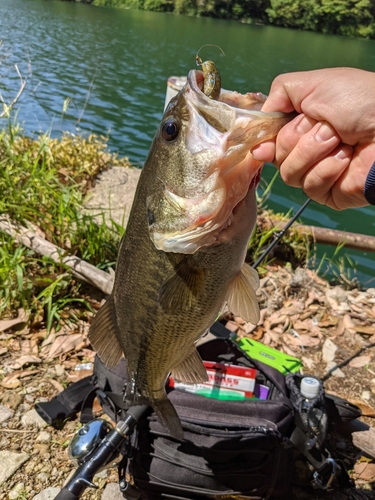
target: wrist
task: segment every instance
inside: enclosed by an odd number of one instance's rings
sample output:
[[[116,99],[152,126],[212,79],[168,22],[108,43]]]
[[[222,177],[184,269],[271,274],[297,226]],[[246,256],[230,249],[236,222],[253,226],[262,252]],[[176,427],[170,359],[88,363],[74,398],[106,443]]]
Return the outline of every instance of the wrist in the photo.
[[[375,205],[375,162],[374,162],[371,167],[367,176],[364,187],[364,195],[367,201],[370,205]]]

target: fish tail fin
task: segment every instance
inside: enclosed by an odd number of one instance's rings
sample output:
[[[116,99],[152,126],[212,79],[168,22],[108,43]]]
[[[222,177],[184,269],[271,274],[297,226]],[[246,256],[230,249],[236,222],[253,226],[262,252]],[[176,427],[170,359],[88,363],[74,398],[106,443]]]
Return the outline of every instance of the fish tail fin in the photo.
[[[152,406],[155,412],[160,419],[163,424],[168,430],[172,436],[180,440],[184,439],[183,438],[183,431],[179,417],[173,405],[169,399],[166,396],[165,398],[152,401]]]

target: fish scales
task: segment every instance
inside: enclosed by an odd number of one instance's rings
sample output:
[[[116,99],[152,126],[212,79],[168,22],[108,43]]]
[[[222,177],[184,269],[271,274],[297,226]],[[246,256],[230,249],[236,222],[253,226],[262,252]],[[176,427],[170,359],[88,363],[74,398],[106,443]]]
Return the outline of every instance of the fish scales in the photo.
[[[204,77],[200,71],[190,71],[186,86],[171,102],[166,110],[140,177],[126,231],[119,248],[114,287],[111,296],[95,317],[89,333],[90,340],[104,363],[111,367],[117,364],[123,353],[126,357],[130,382],[124,396],[129,405],[150,404],[172,434],[181,440],[183,433],[177,414],[165,391],[166,379],[171,372],[176,380],[192,383],[204,382],[208,377],[195,347],[195,341],[205,334],[227,302],[234,313],[249,321],[257,322],[259,314],[255,293],[258,284],[256,272],[244,263],[248,242],[256,220],[255,182],[262,164],[253,159],[249,151],[257,141],[271,139],[290,118],[279,113],[265,114],[256,110],[265,99],[257,94],[242,95],[223,91],[223,102],[211,100],[202,92]]]

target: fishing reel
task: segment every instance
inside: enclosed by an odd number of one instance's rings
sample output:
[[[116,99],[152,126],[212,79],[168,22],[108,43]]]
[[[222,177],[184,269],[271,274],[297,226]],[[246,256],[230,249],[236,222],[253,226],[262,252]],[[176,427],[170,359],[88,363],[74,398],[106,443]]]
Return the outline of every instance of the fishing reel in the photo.
[[[81,465],[90,459],[90,457],[99,446],[110,431],[113,430],[113,425],[107,421],[102,419],[95,419],[84,425],[76,432],[69,445],[68,450],[68,456],[77,467]],[[114,453],[114,457],[109,457],[107,463],[103,463],[101,468],[97,472],[106,468],[109,466],[114,466],[119,462],[117,450]]]
[[[76,500],[80,498],[86,488],[92,488],[97,489],[97,487],[93,482],[93,477],[99,472],[104,469],[117,464],[121,461],[122,457],[120,451],[122,445],[127,437],[138,422],[139,418],[145,413],[148,407],[143,406],[132,406],[126,413],[125,418],[117,423],[114,428],[109,422],[102,419],[96,419],[86,424],[77,431],[70,444],[68,452],[69,456],[78,467],[72,477],[55,498],[55,500]]]

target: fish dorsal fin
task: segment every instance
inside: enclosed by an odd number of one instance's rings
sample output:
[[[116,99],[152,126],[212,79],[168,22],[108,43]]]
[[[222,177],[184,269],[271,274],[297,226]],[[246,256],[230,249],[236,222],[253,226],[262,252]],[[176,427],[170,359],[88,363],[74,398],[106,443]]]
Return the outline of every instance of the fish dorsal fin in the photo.
[[[257,272],[247,264],[245,263],[241,270],[233,281],[230,286],[227,300],[230,311],[236,316],[240,317],[245,321],[257,324],[260,316],[259,311],[259,307],[255,291],[259,286],[259,280]]]
[[[192,265],[189,258],[185,258],[177,264],[174,270],[163,283],[160,288],[158,296],[158,302],[164,311],[179,310],[187,311],[192,308],[204,284],[205,274],[204,270]]]
[[[172,376],[174,380],[182,382],[194,384],[199,383],[206,382],[208,379],[206,370],[204,366],[201,358],[194,346],[194,349],[188,357],[176,367],[172,371]]]
[[[118,363],[123,355],[123,351],[118,339],[118,329],[112,295],[103,306],[98,311],[89,330],[88,337],[94,349],[104,364],[113,369]]]

